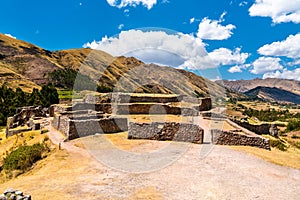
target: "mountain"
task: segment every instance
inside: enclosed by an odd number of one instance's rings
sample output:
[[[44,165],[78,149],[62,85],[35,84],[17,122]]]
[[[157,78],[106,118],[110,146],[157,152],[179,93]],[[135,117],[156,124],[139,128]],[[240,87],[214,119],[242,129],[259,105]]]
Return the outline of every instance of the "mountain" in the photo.
[[[218,84],[188,71],[175,69],[171,67],[161,66],[153,64],[146,64],[139,60],[133,57],[114,57],[106,52],[84,48],[82,49],[75,49],[56,51],[49,51],[36,46],[35,45],[0,34],[0,85],[5,83],[9,87],[15,88],[19,87],[29,92],[33,88],[38,88],[42,85],[50,82],[55,84],[58,87],[68,87],[70,90],[73,85],[80,87],[96,84],[101,89],[108,91],[136,92],[157,93],[170,93],[193,94],[200,96],[204,96],[225,97],[225,90]]]
[[[300,104],[300,95],[295,94],[291,92],[285,90],[279,89],[275,87],[269,88],[271,87],[264,87],[260,86],[243,93],[252,98],[257,98],[273,102],[290,103]]]
[[[217,81],[217,83],[223,85],[228,89],[236,92],[240,92],[243,93],[260,86],[263,87],[267,87],[271,88],[274,87],[279,89],[288,91],[300,95],[300,81],[284,79],[270,78],[265,79],[261,79],[255,78],[257,79],[249,80],[226,81],[228,80]]]

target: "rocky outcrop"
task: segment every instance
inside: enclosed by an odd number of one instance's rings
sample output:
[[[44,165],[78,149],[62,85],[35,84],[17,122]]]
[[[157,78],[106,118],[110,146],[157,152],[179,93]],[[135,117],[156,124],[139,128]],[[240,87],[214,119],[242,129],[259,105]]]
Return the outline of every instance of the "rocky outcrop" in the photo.
[[[265,149],[270,150],[270,144],[269,140],[260,136],[251,136],[238,133],[235,133],[231,131],[224,131],[216,129],[213,129],[209,132],[211,132],[212,143],[214,144],[223,145],[230,145],[247,146],[251,146]]]
[[[129,125],[128,134],[128,139],[147,139],[151,140],[172,141],[176,141],[189,142],[193,143],[202,144],[203,140],[204,130],[200,127],[198,125],[185,123],[168,122],[164,123],[160,122],[146,123],[135,123],[131,122]]]
[[[31,195],[24,195],[22,191],[17,190],[10,188],[8,189],[6,189],[3,194],[0,195],[0,200],[32,200]]]

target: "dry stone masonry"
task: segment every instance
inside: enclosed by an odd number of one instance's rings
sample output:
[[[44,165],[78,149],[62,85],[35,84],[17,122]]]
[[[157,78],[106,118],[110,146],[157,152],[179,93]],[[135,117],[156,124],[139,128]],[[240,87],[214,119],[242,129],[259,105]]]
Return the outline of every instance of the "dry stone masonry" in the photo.
[[[203,142],[203,138],[204,132],[202,128],[201,128],[197,125],[185,123],[166,122],[166,123],[155,122],[151,123],[134,123],[132,122],[129,124],[128,139],[147,139],[152,140],[171,141],[175,141],[190,142],[200,144],[204,143]]]
[[[270,148],[270,144],[269,139],[267,139],[257,135],[257,136],[244,135],[239,133],[235,133],[231,131],[224,131],[216,129],[212,129],[211,131],[210,129],[212,141],[213,144],[224,145],[233,145],[248,146],[252,146],[261,148],[269,150],[271,150]]]
[[[21,132],[32,130],[38,130],[42,128],[42,124],[41,119],[48,116],[48,109],[43,108],[39,106],[30,106],[28,107],[22,107],[17,109],[15,115],[7,119],[6,133],[6,137],[8,137],[17,134]]]
[[[24,195],[22,191],[11,189],[13,188],[8,188],[10,189],[6,189],[3,194],[0,195],[0,200],[31,200],[31,195]]]
[[[106,93],[108,94],[91,95],[87,95],[82,102],[78,102],[70,106],[66,105],[55,105],[50,108],[50,116],[53,116],[52,126],[59,130],[66,135],[67,139],[72,139],[95,134],[124,132],[128,130],[128,115],[133,114],[137,115],[141,114],[170,115],[198,116],[200,111],[208,109],[211,109],[211,100],[208,98],[201,99],[188,97],[181,95],[141,94],[115,93]],[[163,122],[165,131],[160,134],[167,134],[156,139],[160,140],[165,140],[174,139],[180,141],[190,141],[196,143],[202,143],[203,139],[203,129],[192,124],[166,123]],[[134,133],[129,129],[129,134]],[[132,138],[136,136],[136,134],[132,134]],[[148,134],[145,129],[143,133]],[[185,102],[185,106],[181,105]],[[178,132],[181,134],[174,134]]]

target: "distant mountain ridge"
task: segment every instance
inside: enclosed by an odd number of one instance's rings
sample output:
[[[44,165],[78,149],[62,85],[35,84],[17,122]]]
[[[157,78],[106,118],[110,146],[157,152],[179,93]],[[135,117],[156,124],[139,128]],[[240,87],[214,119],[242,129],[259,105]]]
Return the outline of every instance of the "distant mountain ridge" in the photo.
[[[276,88],[277,87],[265,87],[259,86],[255,88],[248,91],[243,94],[245,94],[249,97],[253,98],[257,98],[263,100],[274,102],[289,103],[300,104],[300,95],[284,90]]]
[[[291,92],[300,95],[300,81],[294,80],[273,78],[261,79],[256,78],[256,79],[249,80],[245,80],[227,81],[229,80],[215,81],[218,83],[222,85],[228,89],[233,91],[238,92],[244,93],[250,90],[260,86],[273,88],[273,87]]]
[[[102,51],[87,49],[75,49],[56,51],[49,51],[36,46],[35,45],[0,34],[0,86],[5,83],[8,87],[15,88],[19,87],[27,91],[40,87],[40,85],[63,80],[63,78],[74,77],[74,72],[80,71],[80,73],[86,76],[105,89],[114,89],[117,84],[119,91],[127,91],[132,89],[136,92],[157,93],[171,93],[178,92],[181,94],[195,94],[199,96],[209,96],[224,97],[225,92],[224,88],[214,82],[190,72],[169,67],[150,64],[146,64],[135,58],[118,57],[114,57],[107,53]],[[142,71],[135,71],[139,66],[143,66]],[[120,79],[122,79],[123,85],[118,84]],[[178,77],[169,77],[174,74]],[[63,74],[71,72],[70,75]]]

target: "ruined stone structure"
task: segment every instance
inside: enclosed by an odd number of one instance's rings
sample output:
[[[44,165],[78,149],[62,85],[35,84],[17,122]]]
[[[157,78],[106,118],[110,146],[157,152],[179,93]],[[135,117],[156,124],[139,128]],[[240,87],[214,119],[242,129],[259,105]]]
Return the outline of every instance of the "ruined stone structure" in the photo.
[[[41,123],[39,120],[43,117],[46,117],[48,113],[48,110],[38,106],[32,106],[28,107],[22,107],[17,109],[15,115],[7,119],[6,133],[6,137],[8,137],[17,134],[21,132],[32,130],[38,130],[42,128]],[[16,128],[19,127],[21,128]]]
[[[201,128],[197,125],[185,123],[166,122],[166,123],[159,122],[147,123],[132,123],[132,122],[129,124],[128,139],[144,139],[168,141],[177,141],[190,142],[200,144],[204,143],[203,142],[204,132],[202,128]]]
[[[255,133],[260,135],[265,134],[270,134],[269,129],[270,131],[271,124],[264,124],[256,125],[250,124],[246,121],[242,121],[234,119],[232,119],[232,121],[241,126]]]
[[[75,112],[70,111],[68,112],[56,113],[52,122],[52,126],[64,133],[69,140],[90,135],[96,134],[111,133],[115,133],[125,131],[128,129],[127,124],[127,118],[120,118],[93,112],[88,113],[89,111],[83,112],[85,111]]]
[[[269,140],[260,136],[246,135],[241,134],[239,133],[235,133],[231,131],[224,131],[216,129],[212,129],[211,132],[212,143],[214,144],[223,145],[233,145],[252,146],[257,147],[269,150],[271,150],[270,148],[270,144]]]
[[[79,137],[91,135],[99,133],[115,133],[129,130],[128,128],[127,116],[131,114],[140,115],[138,114],[172,115],[197,116],[201,110],[211,109],[211,100],[208,98],[204,99],[192,98],[187,98],[181,95],[129,94],[121,93],[106,93],[108,94],[92,95],[88,95],[85,97],[83,102],[76,103],[71,106],[63,105],[55,105],[51,107],[49,112],[53,119],[52,125],[66,135],[67,139],[74,139]],[[203,139],[203,131],[200,127],[196,128],[195,125],[189,124],[183,124],[179,127],[185,127],[183,132],[182,128],[177,129],[179,123],[166,124],[168,132],[163,132],[167,136],[158,138],[156,139],[170,138],[173,134],[172,138],[181,141],[189,141],[197,143],[202,143]],[[179,131],[180,135],[174,134]],[[174,130],[170,131],[172,127]],[[135,133],[131,135],[134,137]],[[130,134],[132,133],[129,129]]]

